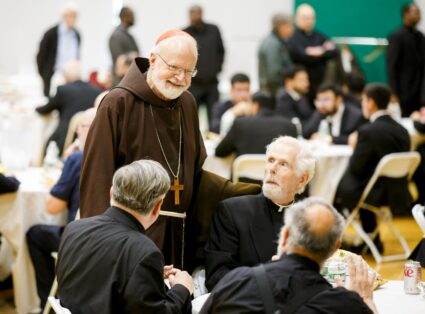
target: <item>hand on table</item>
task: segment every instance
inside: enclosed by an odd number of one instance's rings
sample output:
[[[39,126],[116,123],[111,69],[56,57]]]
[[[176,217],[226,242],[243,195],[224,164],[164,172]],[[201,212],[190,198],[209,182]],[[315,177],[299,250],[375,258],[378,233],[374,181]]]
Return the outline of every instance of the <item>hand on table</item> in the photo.
[[[170,274],[168,278],[169,280],[170,286],[173,287],[177,284],[180,284],[187,288],[192,295],[193,291],[193,280],[191,276],[185,271],[182,271],[178,269],[174,269],[175,271],[174,273]]]

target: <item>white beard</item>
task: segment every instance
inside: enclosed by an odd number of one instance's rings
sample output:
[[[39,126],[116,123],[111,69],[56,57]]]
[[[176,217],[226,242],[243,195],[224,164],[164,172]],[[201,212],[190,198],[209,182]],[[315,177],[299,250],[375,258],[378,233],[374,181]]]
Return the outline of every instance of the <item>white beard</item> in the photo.
[[[165,80],[158,79],[152,70],[150,77],[154,86],[162,95],[168,99],[175,99],[179,97],[183,92],[187,90],[189,86],[185,87],[173,87],[171,88],[166,86],[167,81]]]
[[[266,197],[271,200],[281,199],[285,199],[287,195],[288,194],[284,191],[283,191],[281,187],[276,185],[268,184],[265,182],[264,181],[262,188],[263,193],[265,196]]]

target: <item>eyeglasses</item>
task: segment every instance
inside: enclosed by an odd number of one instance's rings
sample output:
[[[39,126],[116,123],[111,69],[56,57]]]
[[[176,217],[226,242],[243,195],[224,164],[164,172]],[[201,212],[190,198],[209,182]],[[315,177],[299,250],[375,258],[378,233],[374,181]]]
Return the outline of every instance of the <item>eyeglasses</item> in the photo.
[[[167,66],[169,71],[177,75],[179,75],[183,72],[185,76],[190,75],[188,76],[194,77],[196,76],[198,71],[196,68],[193,70],[187,70],[168,63],[157,53],[156,54]]]

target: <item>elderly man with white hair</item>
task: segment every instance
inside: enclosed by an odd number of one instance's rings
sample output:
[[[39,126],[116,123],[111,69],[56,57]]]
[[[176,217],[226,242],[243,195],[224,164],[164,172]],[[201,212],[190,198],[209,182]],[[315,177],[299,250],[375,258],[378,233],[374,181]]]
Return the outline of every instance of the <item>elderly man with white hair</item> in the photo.
[[[312,153],[305,144],[289,136],[281,136],[268,145],[266,153],[266,166],[263,184],[263,193],[256,195],[241,196],[227,199],[221,202],[216,209],[210,229],[209,238],[205,246],[206,266],[206,286],[210,291],[221,278],[231,270],[240,266],[251,266],[264,262],[269,261],[276,251],[278,234],[282,226],[285,208],[293,204],[296,195],[303,192],[305,187],[314,175],[315,163]]]
[[[330,204],[319,198],[311,197],[289,207],[284,214],[285,225],[282,229],[278,246],[279,260],[252,268],[248,267],[241,267],[227,274],[215,287],[202,309],[200,313],[296,313],[300,314],[313,313],[344,313],[348,314],[377,313],[376,307],[373,301],[373,285],[375,278],[374,274],[369,276],[367,264],[360,257],[354,258],[348,262],[348,278],[345,289],[339,281],[340,287],[333,288],[320,273],[320,269],[326,260],[337,250],[341,243],[341,239],[344,228],[344,219]]]
[[[197,49],[196,41],[188,34],[180,30],[170,30],[160,36],[150,54],[149,59],[136,58],[119,85],[108,93],[100,104],[96,117],[89,134],[83,162],[81,186],[81,201],[80,206],[82,217],[92,216],[103,213],[109,206],[109,186],[115,170],[135,160],[148,157],[161,163],[169,174],[172,184],[164,200],[162,215],[147,233],[163,252],[167,262],[181,266],[186,214],[189,210],[192,199],[195,178],[200,172],[206,156],[205,148],[199,129],[197,106],[194,98],[188,91],[192,78],[196,75]]]
[[[75,26],[78,14],[77,7],[74,2],[67,2],[62,9],[62,21],[58,24],[46,31],[39,45],[39,49],[37,55],[37,63],[38,71],[43,81],[43,92],[45,96],[49,96],[51,80],[54,74],[62,70],[63,66],[70,61],[79,59],[80,53],[80,46],[81,38],[79,33]]]

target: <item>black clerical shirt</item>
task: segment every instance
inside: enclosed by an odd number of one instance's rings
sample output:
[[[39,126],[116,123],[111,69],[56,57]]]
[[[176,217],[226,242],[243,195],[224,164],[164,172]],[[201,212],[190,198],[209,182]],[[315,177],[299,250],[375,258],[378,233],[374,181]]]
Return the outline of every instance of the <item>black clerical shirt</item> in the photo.
[[[109,314],[116,313],[191,313],[190,292],[183,285],[176,285],[168,291],[163,280],[163,270],[164,264],[163,257],[160,251],[148,237],[144,235],[145,230],[138,220],[130,214],[116,207],[111,207],[104,214],[70,223],[65,229],[59,250],[57,267],[58,291],[58,296],[63,306],[71,310],[72,314],[95,313]]]

